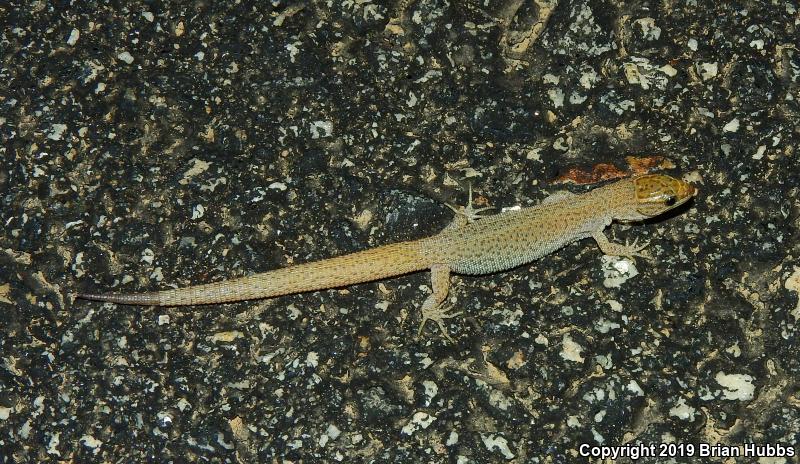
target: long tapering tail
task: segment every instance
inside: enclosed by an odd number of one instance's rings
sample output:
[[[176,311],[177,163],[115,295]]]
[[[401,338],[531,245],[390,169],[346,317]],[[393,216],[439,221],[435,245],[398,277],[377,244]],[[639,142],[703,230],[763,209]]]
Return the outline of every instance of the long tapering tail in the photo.
[[[102,294],[78,293],[77,298],[131,305],[146,305],[169,306],[209,304],[270,297],[345,286],[358,283],[372,281],[430,268],[430,264],[420,250],[418,240],[392,244],[324,260],[292,266],[234,279],[176,289],[145,293],[119,294]]]

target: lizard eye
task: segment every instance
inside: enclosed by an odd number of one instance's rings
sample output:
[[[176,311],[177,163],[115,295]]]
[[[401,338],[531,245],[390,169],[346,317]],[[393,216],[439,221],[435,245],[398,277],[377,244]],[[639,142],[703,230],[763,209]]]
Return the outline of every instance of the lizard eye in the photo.
[[[672,206],[676,203],[677,199],[674,195],[669,195],[664,202],[665,205],[668,206]]]

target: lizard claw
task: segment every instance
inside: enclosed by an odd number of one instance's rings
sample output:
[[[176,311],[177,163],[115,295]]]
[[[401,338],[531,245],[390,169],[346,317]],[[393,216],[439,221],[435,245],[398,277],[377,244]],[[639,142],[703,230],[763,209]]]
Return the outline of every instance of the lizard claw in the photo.
[[[646,241],[641,245],[639,245],[638,237],[631,243],[627,238],[625,244],[613,243],[609,241],[601,231],[595,231],[592,235],[595,239],[603,253],[610,256],[620,256],[633,259],[636,256],[651,260],[653,258],[647,253],[643,251],[650,243],[650,241]]]
[[[467,223],[475,222],[483,216],[480,213],[487,210],[494,209],[494,207],[473,208],[473,201],[472,184],[469,185],[468,201],[467,206],[455,206],[445,202],[445,204],[458,215],[462,216],[466,219]]]
[[[652,256],[642,250],[649,246],[650,242],[649,240],[645,241],[642,245],[638,246],[638,238],[635,238],[631,244],[626,238],[623,254],[621,255],[631,257],[638,256],[647,259],[652,259]]]
[[[422,313],[422,320],[418,328],[417,337],[421,337],[425,325],[429,320],[435,322],[445,338],[452,343],[456,343],[450,335],[444,324],[444,320],[452,318],[462,314],[462,312],[451,312],[453,304],[443,308],[441,305],[430,309],[423,308]]]
[[[479,213],[487,210],[494,209],[494,207],[473,208],[471,204],[465,207],[457,207],[450,204],[446,202],[446,205],[457,214],[464,216],[468,222],[473,222],[483,217]]]

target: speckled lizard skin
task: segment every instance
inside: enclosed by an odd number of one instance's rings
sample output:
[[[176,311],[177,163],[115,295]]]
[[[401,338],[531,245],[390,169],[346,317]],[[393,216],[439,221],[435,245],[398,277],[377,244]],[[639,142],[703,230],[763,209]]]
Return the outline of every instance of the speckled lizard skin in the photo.
[[[441,308],[449,289],[450,272],[464,274],[486,274],[509,269],[545,256],[574,241],[590,237],[594,238],[603,253],[611,255],[646,256],[642,251],[646,246],[614,244],[608,241],[602,231],[613,221],[638,221],[659,215],[684,203],[696,194],[696,188],[683,181],[666,175],[652,174],[621,180],[581,194],[562,192],[553,195],[537,206],[484,217],[470,205],[459,210],[455,220],[439,234],[419,240],[396,243],[332,258],[224,281],[176,289],[144,293],[116,294],[77,294],[79,298],[133,305],[154,305],[167,306],[209,304],[277,296],[345,286],[430,269],[433,291],[423,304],[421,330],[427,320],[434,320],[448,339],[443,320],[454,315]]]

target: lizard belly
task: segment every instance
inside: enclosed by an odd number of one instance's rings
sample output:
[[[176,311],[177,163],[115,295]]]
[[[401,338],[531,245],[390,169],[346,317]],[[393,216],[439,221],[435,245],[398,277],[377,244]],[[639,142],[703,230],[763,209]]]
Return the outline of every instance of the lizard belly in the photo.
[[[570,243],[590,236],[593,230],[602,229],[605,225],[605,219],[572,211],[551,211],[551,208],[537,208],[526,211],[500,214],[468,224],[458,228],[447,230],[422,242],[422,251],[432,262],[447,264],[453,272],[463,274],[486,274],[510,269],[535,260],[549,254]]]
[[[527,240],[514,240],[493,244],[485,248],[479,247],[461,254],[449,264],[454,273],[477,275],[497,272],[510,269],[534,261],[555,251],[573,241],[584,238],[586,234],[580,235],[555,237],[551,239]]]

